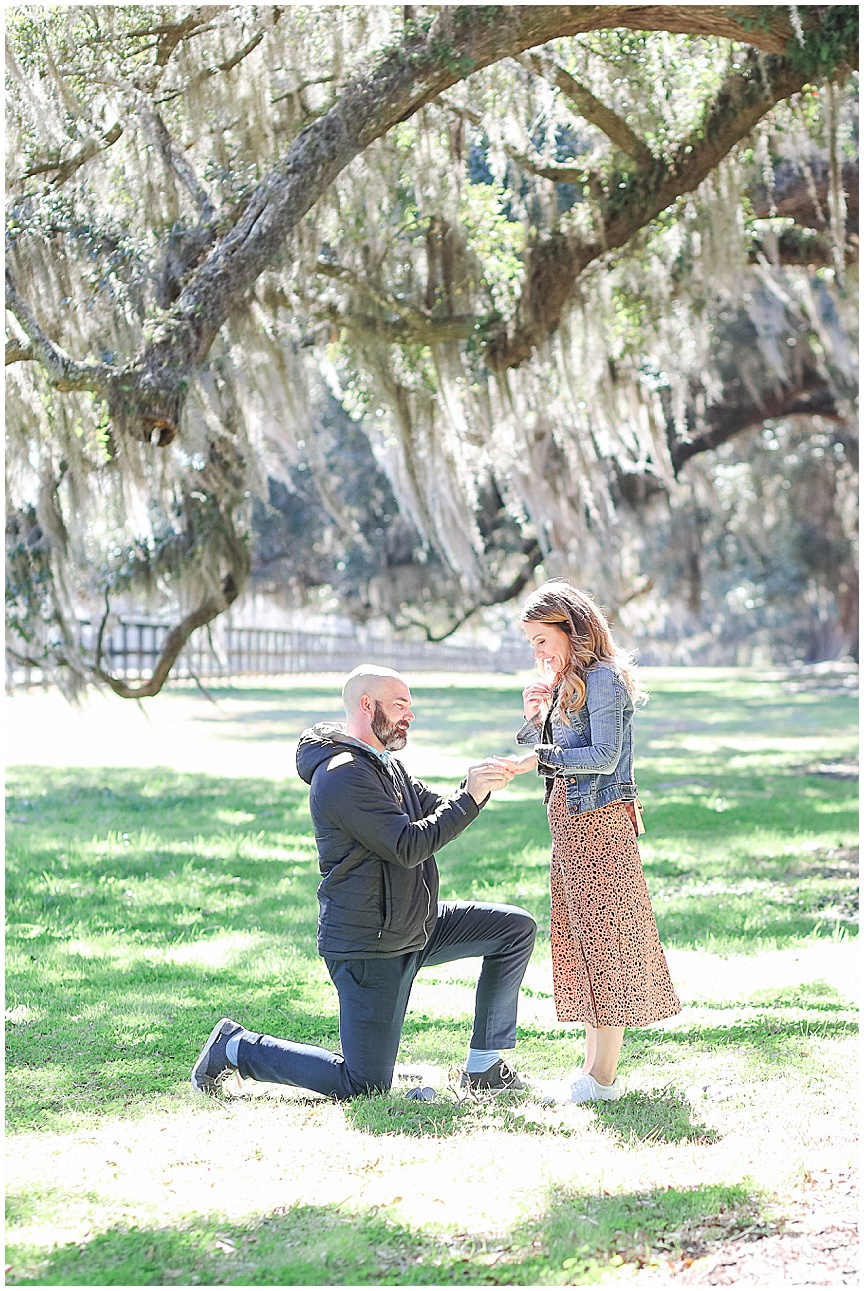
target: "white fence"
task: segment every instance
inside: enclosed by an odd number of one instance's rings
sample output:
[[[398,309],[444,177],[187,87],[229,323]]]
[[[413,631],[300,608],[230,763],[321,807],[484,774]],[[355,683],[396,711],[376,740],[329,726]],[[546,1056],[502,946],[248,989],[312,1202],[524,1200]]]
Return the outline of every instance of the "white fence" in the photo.
[[[479,646],[377,638],[366,634],[313,632],[300,630],[222,626],[211,634],[200,628],[190,638],[172,669],[171,678],[209,680],[315,672],[334,672],[344,674],[362,662],[395,668],[404,673],[431,672],[490,672],[515,673],[532,667],[532,655],[527,643],[504,642],[496,651]],[[171,626],[145,617],[123,618],[103,640],[103,667],[118,679],[135,680],[152,674]],[[42,681],[41,670],[17,667],[7,659],[7,686],[39,685]]]

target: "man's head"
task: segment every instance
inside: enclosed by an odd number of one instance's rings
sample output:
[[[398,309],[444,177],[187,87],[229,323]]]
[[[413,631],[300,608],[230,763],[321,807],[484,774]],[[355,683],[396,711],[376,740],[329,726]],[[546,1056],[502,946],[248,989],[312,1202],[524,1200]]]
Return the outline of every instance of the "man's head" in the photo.
[[[400,750],[406,746],[409,723],[413,720],[410,691],[403,677],[393,670],[366,663],[357,667],[350,673],[343,686],[342,695],[347,719],[345,732],[377,748],[390,751]]]

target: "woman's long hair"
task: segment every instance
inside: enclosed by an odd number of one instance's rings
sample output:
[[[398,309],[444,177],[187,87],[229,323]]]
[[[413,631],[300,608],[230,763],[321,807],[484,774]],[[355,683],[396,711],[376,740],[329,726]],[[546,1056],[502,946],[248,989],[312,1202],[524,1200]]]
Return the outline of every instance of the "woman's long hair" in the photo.
[[[568,723],[568,708],[577,711],[585,703],[587,671],[600,661],[609,664],[619,673],[635,705],[647,702],[648,693],[641,684],[632,653],[615,644],[607,620],[592,599],[567,581],[558,579],[547,582],[528,597],[520,613],[520,622],[542,622],[552,624],[566,632],[569,639],[569,652],[567,661],[557,680],[559,684],[558,713]]]

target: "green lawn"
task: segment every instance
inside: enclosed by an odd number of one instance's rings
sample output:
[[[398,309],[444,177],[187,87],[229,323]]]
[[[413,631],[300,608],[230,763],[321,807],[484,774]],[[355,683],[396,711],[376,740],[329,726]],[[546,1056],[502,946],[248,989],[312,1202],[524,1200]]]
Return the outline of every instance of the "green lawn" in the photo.
[[[651,703],[637,718],[637,769],[648,829],[641,849],[660,930],[685,1007],[679,1018],[627,1034],[621,1068],[628,1095],[612,1107],[547,1109],[533,1098],[466,1102],[447,1076],[465,1057],[476,965],[430,970],[417,981],[399,1059],[441,1090],[437,1104],[411,1103],[402,1092],[341,1106],[293,1091],[250,1090],[215,1104],[195,1101],[187,1072],[214,1021],[225,1012],[258,1029],[338,1049],[335,995],[315,950],[316,869],[305,787],[297,780],[208,775],[205,743],[198,775],[166,769],[16,766],[8,774],[7,964],[8,1282],[47,1285],[200,1284],[579,1284],[698,1257],[727,1235],[776,1231],[809,1173],[842,1168],[852,1154],[853,1123],[846,1096],[858,1018],[849,995],[856,887],[855,703],[843,688],[735,670],[650,671]],[[542,932],[523,989],[517,1064],[528,1076],[557,1076],[581,1057],[579,1028],[557,1023],[551,1001],[547,901],[548,835],[538,782],[525,776],[493,801],[470,830],[441,854],[442,895],[516,901],[537,914]],[[421,775],[444,788],[476,755],[513,749],[521,682],[510,679],[419,679],[410,760]],[[215,691],[225,720],[204,715],[246,740],[291,740],[310,719],[336,709],[336,682]]]

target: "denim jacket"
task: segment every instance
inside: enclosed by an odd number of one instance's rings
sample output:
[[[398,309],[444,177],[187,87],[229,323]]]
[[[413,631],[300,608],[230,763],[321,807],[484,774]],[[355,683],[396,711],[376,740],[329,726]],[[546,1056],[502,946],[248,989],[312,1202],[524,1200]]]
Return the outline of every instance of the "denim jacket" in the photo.
[[[570,725],[562,722],[555,706],[545,728],[547,733],[551,724],[552,743],[543,742],[544,724],[539,717],[526,722],[516,736],[518,744],[533,745],[538,758],[538,774],[547,778],[547,801],[555,777],[564,777],[568,810],[574,815],[604,807],[615,801],[632,801],[638,797],[633,774],[632,700],[623,680],[611,665],[600,663],[593,666],[586,674],[586,699],[581,709],[569,711]]]

